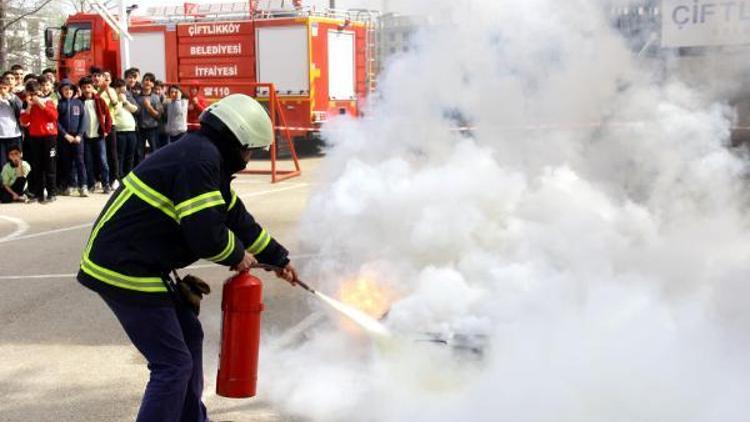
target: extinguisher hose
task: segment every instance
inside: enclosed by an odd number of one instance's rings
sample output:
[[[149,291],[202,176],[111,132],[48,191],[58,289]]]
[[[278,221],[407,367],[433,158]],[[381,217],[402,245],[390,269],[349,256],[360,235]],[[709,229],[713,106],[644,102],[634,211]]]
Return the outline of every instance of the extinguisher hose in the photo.
[[[267,264],[257,263],[250,266],[252,268],[257,268],[272,271],[278,272],[283,270],[283,268],[276,266]],[[305,283],[298,279],[294,279],[291,283],[298,285],[309,292],[313,294],[318,294],[314,289],[310,287]]]

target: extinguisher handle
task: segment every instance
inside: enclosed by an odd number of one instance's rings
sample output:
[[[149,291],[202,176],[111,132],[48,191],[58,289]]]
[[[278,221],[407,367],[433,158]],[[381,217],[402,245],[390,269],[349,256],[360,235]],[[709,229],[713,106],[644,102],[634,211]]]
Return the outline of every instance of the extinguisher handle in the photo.
[[[278,272],[283,270],[283,268],[276,266],[267,264],[257,263],[251,265],[250,268],[258,268],[266,270]],[[294,284],[298,285],[309,292],[314,294],[316,293],[314,289],[310,287],[305,283],[298,279],[292,281],[293,286]]]
[[[256,268],[263,269],[269,271],[281,271],[282,269],[283,268],[277,266],[266,264],[260,263],[250,264],[250,268]]]

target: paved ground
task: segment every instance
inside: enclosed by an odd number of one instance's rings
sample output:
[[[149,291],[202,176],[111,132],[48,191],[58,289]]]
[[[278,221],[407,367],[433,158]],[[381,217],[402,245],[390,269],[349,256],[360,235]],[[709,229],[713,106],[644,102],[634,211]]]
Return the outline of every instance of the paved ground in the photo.
[[[62,197],[53,204],[0,204],[0,286],[2,293],[0,304],[0,398],[0,421],[133,421],[147,378],[147,370],[141,357],[128,341],[111,313],[97,296],[79,285],[74,279],[82,247],[88,236],[92,222],[106,201],[106,195],[95,194],[88,198]],[[295,248],[294,229],[306,202],[319,159],[302,160],[303,176],[271,185],[270,176],[242,175],[235,181],[234,186],[256,218],[290,249],[299,262],[311,258]],[[253,421],[275,421],[288,420],[263,401],[262,392],[256,399],[232,400],[217,397],[214,392],[215,374],[220,324],[220,285],[229,274],[226,268],[199,261],[197,268],[190,271],[209,281],[214,291],[205,301],[201,316],[206,334],[205,346],[206,391],[205,398],[212,420]],[[266,280],[265,297],[264,330],[284,331],[309,315],[307,300],[301,290],[294,289],[263,272],[260,276]]]

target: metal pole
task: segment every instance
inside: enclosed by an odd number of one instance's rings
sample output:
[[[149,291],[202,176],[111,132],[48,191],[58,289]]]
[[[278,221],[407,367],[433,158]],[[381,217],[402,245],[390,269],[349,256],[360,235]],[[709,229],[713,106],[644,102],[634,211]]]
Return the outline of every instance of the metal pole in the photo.
[[[120,38],[121,60],[121,68],[120,77],[124,77],[125,70],[131,67],[130,60],[130,43],[129,39],[121,34]],[[128,22],[128,16],[126,8],[125,0],[120,0],[119,15],[120,26],[124,29],[126,33],[129,33]]]
[[[336,1],[334,0],[329,0],[329,7],[332,11],[333,10],[336,8]]]

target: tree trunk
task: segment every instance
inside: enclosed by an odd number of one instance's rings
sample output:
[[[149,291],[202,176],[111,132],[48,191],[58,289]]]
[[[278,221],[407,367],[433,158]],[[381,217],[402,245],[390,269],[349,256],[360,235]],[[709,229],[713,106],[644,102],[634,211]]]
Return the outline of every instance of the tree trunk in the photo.
[[[7,70],[6,65],[6,51],[7,51],[5,37],[6,6],[6,0],[0,0],[0,28],[3,28],[0,31],[0,71],[4,71]]]

